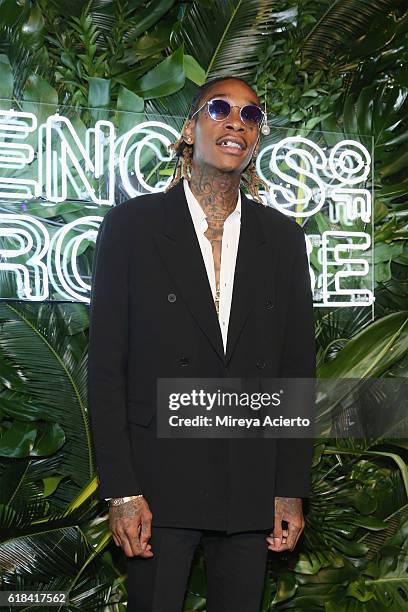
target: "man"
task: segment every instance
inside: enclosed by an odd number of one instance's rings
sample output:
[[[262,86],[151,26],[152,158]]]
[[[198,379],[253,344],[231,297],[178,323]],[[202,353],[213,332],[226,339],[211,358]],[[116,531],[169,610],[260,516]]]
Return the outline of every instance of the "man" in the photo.
[[[196,96],[180,140],[174,146],[179,161],[168,192],[139,197],[108,210],[98,234],[91,296],[88,384],[89,407],[96,452],[101,498],[110,498],[109,522],[115,543],[123,548],[127,565],[128,611],[133,612],[170,612],[181,611],[193,555],[200,541],[203,546],[207,573],[207,612],[257,612],[261,603],[268,551],[293,550],[303,529],[302,498],[310,495],[310,467],[313,442],[309,439],[165,439],[156,435],[156,384],[158,378],[239,378],[255,380],[261,389],[263,378],[313,378],[316,372],[312,296],[303,228],[283,214],[257,201],[259,181],[253,164],[259,145],[261,127],[265,120],[256,94],[244,80],[226,77],[205,83]],[[239,190],[241,179],[254,199],[249,199]]]

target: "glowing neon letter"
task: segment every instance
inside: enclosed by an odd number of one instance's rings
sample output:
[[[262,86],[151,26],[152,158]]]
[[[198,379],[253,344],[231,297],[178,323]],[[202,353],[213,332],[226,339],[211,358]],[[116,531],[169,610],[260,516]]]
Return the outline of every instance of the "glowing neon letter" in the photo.
[[[3,244],[4,239],[20,243],[15,249],[0,248],[0,258],[6,262],[0,264],[0,269],[14,272],[16,276],[17,288],[17,294],[20,299],[28,299],[32,301],[42,301],[48,297],[48,277],[46,264],[42,261],[46,255],[50,244],[48,233],[44,225],[35,218],[22,214],[6,214],[0,213],[0,240]],[[27,259],[24,264],[11,261],[20,257],[27,254]]]
[[[94,134],[94,163],[91,159],[90,151],[91,147],[89,134],[86,135],[86,148],[82,143],[70,120],[63,116],[56,114],[48,117],[46,124],[46,194],[48,200],[54,202],[61,202],[67,199],[68,195],[67,179],[73,182],[68,164],[69,160],[85,187],[86,193],[94,203],[112,205],[114,201],[114,146],[115,130],[112,122],[100,120],[95,123]],[[86,171],[92,174],[95,179],[104,178],[101,190],[104,192],[102,196],[98,194],[95,188],[90,182],[80,163],[81,158],[84,162]],[[59,153],[55,146],[55,142],[60,145]],[[74,146],[79,152],[79,158],[74,150]],[[107,135],[104,134],[104,129],[107,130]],[[105,157],[107,157],[107,162],[105,165]],[[78,187],[74,183],[74,188]]]
[[[340,256],[348,251],[366,251],[371,246],[371,239],[370,235],[364,232],[332,231],[325,231],[322,235],[323,283],[323,299],[324,305],[333,306],[343,306],[351,303],[355,306],[367,306],[372,304],[375,299],[371,290],[363,288],[345,288],[341,286],[341,280],[353,277],[365,277],[369,272],[369,263],[364,259],[354,259]],[[330,241],[335,241],[338,239],[346,239],[350,242],[342,242],[333,246]],[[333,273],[329,268],[337,268],[341,266],[343,269]],[[335,296],[348,296],[344,299],[339,299],[336,301]],[[356,265],[363,266],[360,270],[352,267]],[[332,260],[328,260],[329,253],[333,254]],[[364,242],[351,242],[354,238]],[[335,278],[329,284],[329,277]],[[334,290],[329,287],[334,283]]]
[[[78,252],[84,240],[90,240],[95,242],[100,224],[104,218],[99,216],[86,216],[65,225],[54,234],[48,253],[48,267],[50,283],[63,299],[69,299],[73,301],[78,301],[86,303],[90,303],[90,297],[91,285],[85,282],[80,273],[77,264]],[[54,276],[53,263],[55,267],[55,278]]]
[[[37,180],[7,176],[11,168],[17,171],[23,170],[33,161],[35,153],[34,149],[31,145],[17,142],[10,141],[11,139],[16,140],[26,139],[29,135],[37,129],[37,120],[35,114],[11,110],[8,111],[0,110],[0,169],[6,169],[6,176],[0,178],[0,198],[25,200],[40,196],[40,185]]]

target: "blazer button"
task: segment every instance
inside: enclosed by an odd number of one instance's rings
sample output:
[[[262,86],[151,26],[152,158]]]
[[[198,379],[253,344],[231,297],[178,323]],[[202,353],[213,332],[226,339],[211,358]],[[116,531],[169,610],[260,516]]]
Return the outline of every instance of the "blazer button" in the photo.
[[[180,365],[183,366],[187,366],[189,365],[189,361],[188,357],[182,356],[179,361]]]
[[[257,361],[256,366],[258,369],[264,369],[266,366],[266,362],[262,360],[258,360],[260,361]]]
[[[268,300],[265,305],[266,309],[271,310],[274,308],[274,305],[272,301],[270,300]]]
[[[175,302],[177,298],[176,299],[176,294],[172,293],[169,293],[167,297],[168,301],[172,303],[173,302]]]

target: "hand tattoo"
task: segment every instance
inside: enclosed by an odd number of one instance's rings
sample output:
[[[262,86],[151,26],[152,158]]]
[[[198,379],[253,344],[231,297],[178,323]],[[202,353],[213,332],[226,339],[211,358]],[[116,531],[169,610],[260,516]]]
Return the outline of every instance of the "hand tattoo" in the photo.
[[[147,558],[153,556],[151,546],[148,542],[151,536],[151,532],[152,514],[145,498],[135,498],[117,506],[111,506],[109,514],[109,525],[115,542],[117,546],[121,546],[127,556],[139,556]]]
[[[286,516],[298,515],[302,508],[302,498],[282,497],[275,497],[275,507],[280,511]],[[285,518],[284,516],[284,520],[288,520]]]
[[[120,505],[110,507],[112,514],[115,518],[130,518],[135,516],[142,511],[143,503],[143,498],[138,498],[136,499],[130,500]]]
[[[267,539],[269,544],[268,548],[276,552],[280,552],[286,550],[293,550],[304,528],[304,521],[302,509],[302,498],[282,497],[275,497],[275,523],[273,531]],[[288,525],[287,529],[282,528],[282,521],[286,521]]]

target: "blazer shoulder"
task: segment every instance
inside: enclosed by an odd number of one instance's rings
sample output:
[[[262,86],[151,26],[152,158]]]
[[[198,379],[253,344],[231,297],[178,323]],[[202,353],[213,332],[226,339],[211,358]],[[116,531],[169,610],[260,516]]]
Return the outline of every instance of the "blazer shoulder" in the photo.
[[[300,238],[305,239],[305,232],[302,226],[296,222],[294,218],[285,214],[273,206],[260,204],[254,201],[250,201],[252,206],[256,208],[256,211],[261,221],[262,225],[268,233],[278,232],[280,236],[287,240],[299,240]]]
[[[135,222],[140,223],[142,220],[144,224],[150,220],[154,221],[160,212],[163,198],[163,192],[157,192],[159,193],[144,194],[127,200],[111,207],[105,215],[104,218],[110,217],[111,221],[121,225],[128,226]]]

